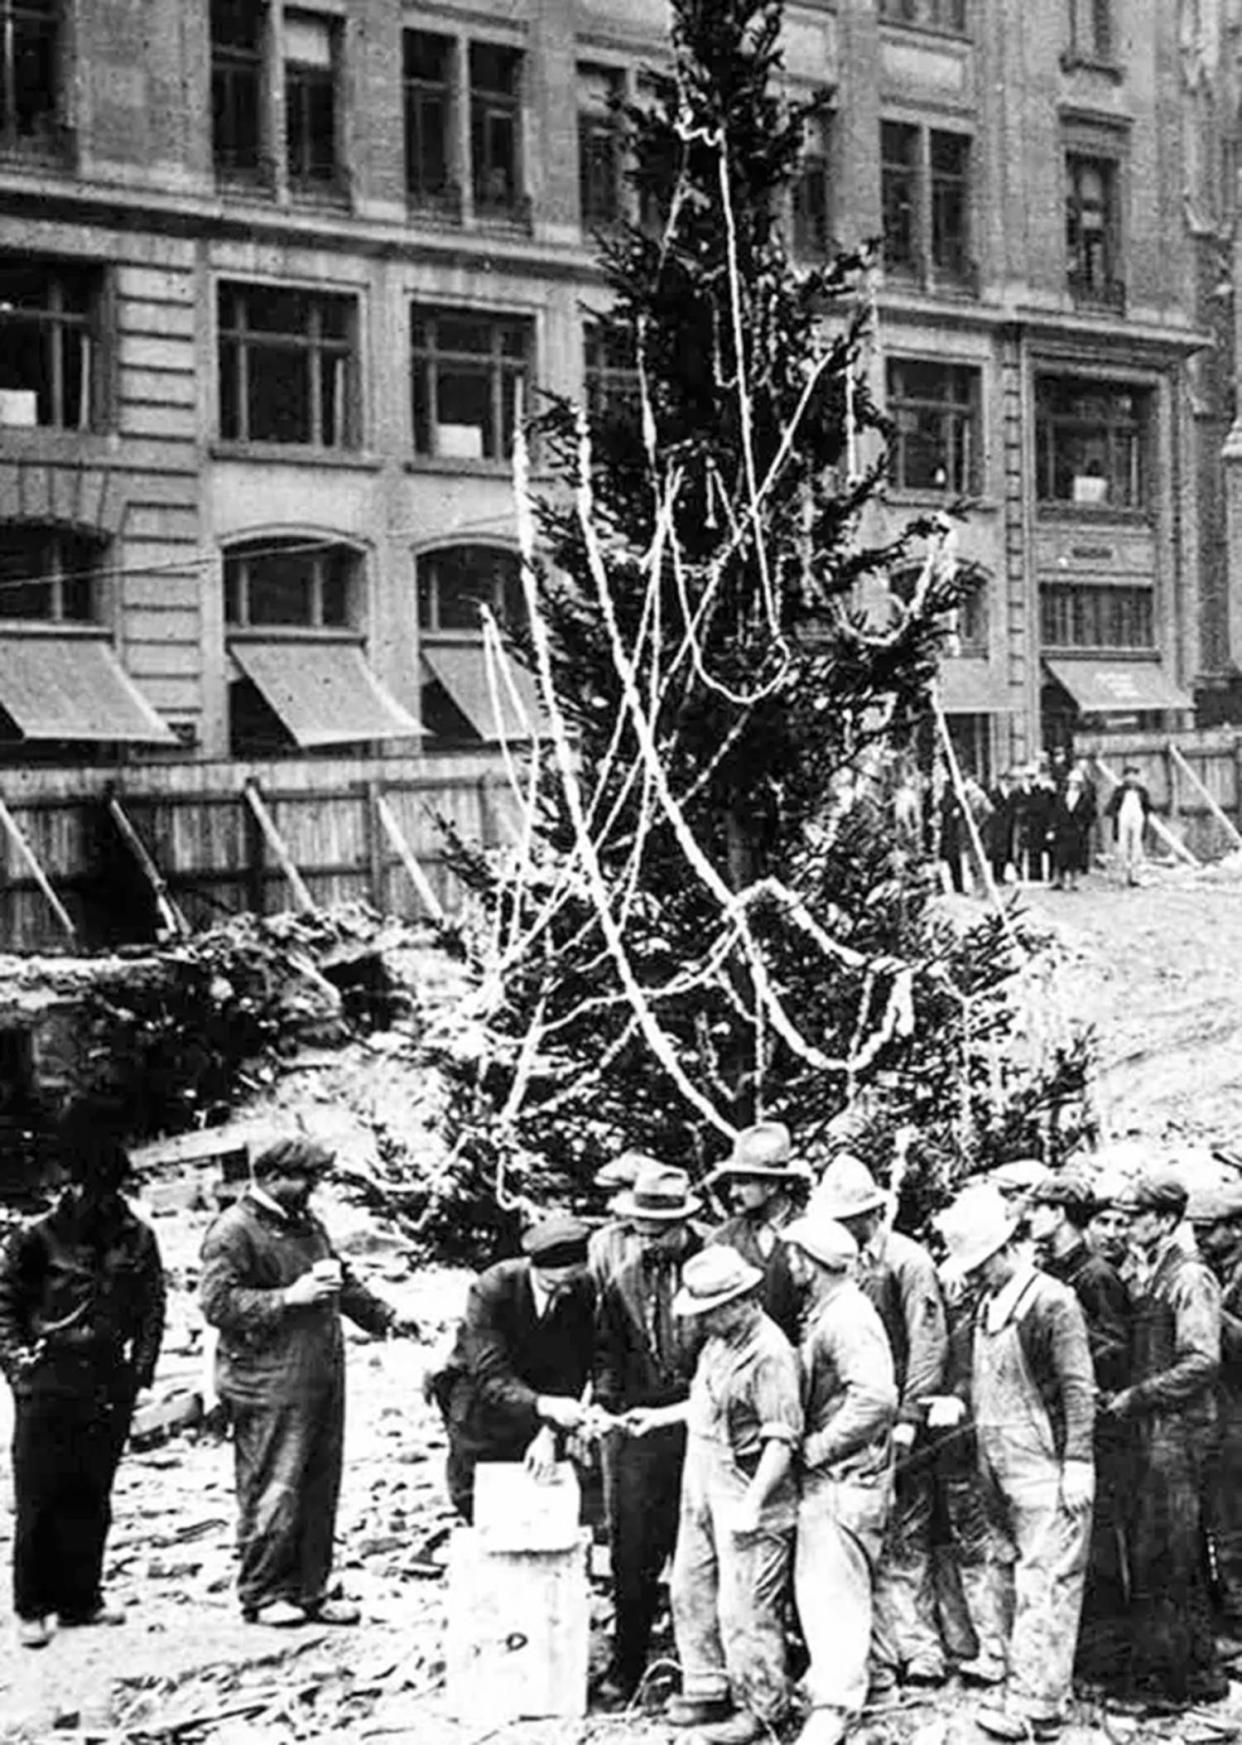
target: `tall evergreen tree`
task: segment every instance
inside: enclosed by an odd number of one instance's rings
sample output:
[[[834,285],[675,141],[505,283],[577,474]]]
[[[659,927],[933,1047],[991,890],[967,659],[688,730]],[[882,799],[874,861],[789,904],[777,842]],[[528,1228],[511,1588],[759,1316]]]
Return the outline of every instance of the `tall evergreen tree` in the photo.
[[[731,1131],[761,1114],[785,1118],[813,1153],[855,1111],[855,1142],[883,1164],[895,1128],[914,1119],[916,1170],[939,1176],[991,1151],[1043,1147],[1086,1076],[1084,1048],[1021,1071],[999,1059],[1014,1019],[1004,989],[1022,953],[1011,923],[993,916],[965,934],[935,917],[936,883],[921,843],[894,825],[890,772],[927,708],[948,617],[972,580],[935,552],[943,518],[912,524],[892,543],[865,545],[858,528],[883,479],[885,422],[868,389],[869,260],[865,250],[798,271],[787,242],[803,135],[818,106],[789,104],[779,96],[781,7],[777,0],[673,0],[672,71],[651,73],[644,102],[618,106],[635,217],[598,241],[602,279],[591,339],[597,357],[633,373],[585,411],[561,401],[539,418],[536,437],[560,484],[534,506],[528,584],[536,615],[507,629],[541,679],[553,730],[541,749],[536,824],[527,851],[503,867],[456,844],[458,864],[482,899],[487,924],[470,936],[489,992],[483,1049],[463,1080],[458,1109],[462,1150],[490,1184],[495,1153],[517,1148],[583,1173],[623,1142],[692,1164],[720,1154]],[[921,586],[881,624],[861,603],[895,571],[926,560]]]

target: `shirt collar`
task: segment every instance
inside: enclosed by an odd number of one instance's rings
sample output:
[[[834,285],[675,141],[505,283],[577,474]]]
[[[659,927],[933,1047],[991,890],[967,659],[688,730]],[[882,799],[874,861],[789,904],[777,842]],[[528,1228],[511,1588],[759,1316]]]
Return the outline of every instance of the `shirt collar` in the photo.
[[[987,1300],[986,1315],[988,1330],[994,1333],[1000,1330],[1013,1315],[1020,1299],[1036,1272],[1034,1265],[1029,1262],[1022,1262],[1009,1280]]]
[[[552,1299],[551,1293],[538,1278],[535,1270],[532,1266],[527,1273],[535,1309],[536,1317],[541,1320],[546,1313]]]

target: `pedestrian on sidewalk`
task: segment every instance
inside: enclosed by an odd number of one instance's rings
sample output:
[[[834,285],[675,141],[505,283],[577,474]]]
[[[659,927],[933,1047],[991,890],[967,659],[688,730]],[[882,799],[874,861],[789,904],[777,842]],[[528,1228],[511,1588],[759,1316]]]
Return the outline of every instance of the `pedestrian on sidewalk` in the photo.
[[[875,1580],[891,1498],[889,1435],[898,1401],[890,1347],[878,1313],[849,1275],[858,1246],[844,1226],[812,1210],[787,1228],[794,1270],[807,1289],[808,1310],[800,1353],[806,1420],[800,1463],[802,1482],[797,1519],[794,1584],[799,1619],[811,1662],[803,1681],[812,1708],[797,1745],[837,1745],[866,1702]]]
[[[345,1382],[342,1313],[371,1334],[418,1334],[417,1326],[367,1289],[337,1256],[323,1224],[308,1210],[311,1193],[334,1162],[334,1153],[304,1136],[276,1140],[254,1157],[248,1187],[211,1225],[203,1243],[200,1300],[206,1322],[220,1330],[217,1358],[218,1393],[232,1420],[238,1500],[239,1597],[245,1621],[283,1626],[357,1623],[358,1607],[328,1594],[342,1468]]]
[[[704,1184],[724,1194],[734,1214],[710,1234],[708,1243],[729,1246],[763,1273],[763,1307],[795,1348],[800,1336],[801,1296],[791,1277],[788,1252],[781,1238],[783,1227],[791,1220],[814,1177],[808,1165],[792,1156],[792,1142],[788,1127],[777,1121],[765,1121],[739,1132],[729,1157],[708,1175]]]
[[[630,1423],[607,1434],[604,1453],[610,1498],[609,1522],[615,1617],[613,1651],[609,1668],[594,1695],[605,1708],[625,1707],[633,1697],[645,1672],[651,1631],[657,1610],[659,1573],[675,1548],[686,1440],[685,1422],[675,1422],[636,1436],[646,1411],[686,1402],[697,1351],[689,1323],[672,1312],[684,1265],[703,1245],[689,1223],[700,1204],[684,1171],[646,1159],[630,1191],[618,1197],[615,1208],[634,1233],[639,1251],[606,1280],[599,1300],[594,1401],[604,1410]]]
[[[1207,1265],[1188,1250],[1182,1223],[1188,1200],[1187,1189],[1171,1170],[1154,1170],[1138,1180],[1123,1203],[1130,1216],[1130,1240],[1137,1264],[1134,1285],[1133,1356],[1130,1385],[1100,1401],[1101,1412],[1130,1428],[1134,1444],[1129,1486],[1131,1506],[1128,1537],[1131,1575],[1128,1676],[1121,1689],[1126,1696],[1178,1706],[1221,1699],[1229,1687],[1219,1665],[1205,1563],[1205,1501],[1216,1422],[1216,1391],[1221,1349],[1221,1291]]]
[[[639,1435],[680,1420],[688,1430],[671,1598],[682,1691],[666,1706],[665,1717],[675,1727],[696,1727],[711,1745],[751,1745],[782,1724],[789,1706],[784,1617],[797,1505],[794,1460],[804,1430],[799,1368],[795,1350],[760,1305],[764,1274],[730,1247],[708,1246],[686,1263],[674,1310],[696,1324],[704,1338],[687,1403],[654,1410],[633,1425]]]
[[[1128,885],[1135,886],[1140,882],[1139,876],[1144,860],[1144,843],[1147,821],[1152,809],[1148,789],[1141,783],[1139,767],[1133,764],[1124,766],[1121,783],[1114,789],[1105,809],[1105,816],[1113,820],[1116,846],[1122,872]]]
[[[960,1277],[978,1273],[986,1289],[975,1325],[972,1388],[981,1477],[989,1513],[992,1573],[1000,1591],[998,1611],[1011,1617],[1004,1698],[978,1711],[977,1723],[993,1737],[1015,1741],[1053,1737],[1061,1728],[1069,1699],[1090,1535],[1093,1492],[1094,1380],[1085,1322],[1072,1291],[1036,1270],[1013,1211],[993,1187],[983,1184],[965,1190],[939,1220],[949,1252],[948,1270]]]
[[[926,1401],[940,1392],[948,1351],[944,1303],[935,1265],[925,1248],[887,1225],[888,1196],[860,1159],[842,1152],[828,1165],[808,1207],[816,1216],[841,1221],[859,1246],[857,1281],[878,1313],[892,1351],[899,1401],[892,1437],[896,1461],[895,1493],[876,1586],[872,1670],[873,1697],[888,1696],[901,1678],[910,1685],[934,1687],[945,1682],[946,1664],[936,1617],[931,1552],[934,1459],[926,1431]]]
[[[1033,1191],[1029,1225],[1042,1269],[1074,1292],[1085,1319],[1098,1397],[1112,1395],[1127,1386],[1130,1380],[1132,1307],[1129,1292],[1117,1268],[1087,1246],[1084,1234],[1096,1211],[1091,1185],[1081,1176],[1068,1172],[1051,1178]],[[1097,1413],[1094,1434],[1095,1485],[1091,1538],[1075,1665],[1076,1676],[1093,1684],[1109,1684],[1123,1667],[1126,1648],[1125,1614],[1128,1594],[1126,1531],[1131,1481],[1131,1438],[1128,1427],[1104,1413]]]
[[[103,1597],[102,1574],[115,1474],[128,1436],[136,1397],[153,1379],[164,1327],[165,1288],[157,1242],[151,1229],[134,1214],[121,1193],[132,1167],[112,1111],[90,1102],[72,1106],[60,1125],[57,1150],[70,1182],[51,1210],[13,1232],[0,1259],[0,1369],[14,1394],[13,1473],[14,1496],[13,1599],[21,1645],[36,1650],[51,1641],[53,1618],[63,1627],[124,1623],[124,1614]]]
[[[523,1238],[523,1256],[495,1263],[473,1281],[451,1354],[444,1369],[431,1379],[433,1391],[444,1417],[448,1435],[447,1483],[452,1503],[466,1521],[473,1521],[475,1468],[480,1462],[523,1463],[538,1477],[547,1477],[567,1448],[566,1438],[583,1428],[589,1418],[584,1396],[592,1375],[595,1347],[596,1289],[588,1269],[589,1226],[575,1218],[554,1214],[530,1229]]]

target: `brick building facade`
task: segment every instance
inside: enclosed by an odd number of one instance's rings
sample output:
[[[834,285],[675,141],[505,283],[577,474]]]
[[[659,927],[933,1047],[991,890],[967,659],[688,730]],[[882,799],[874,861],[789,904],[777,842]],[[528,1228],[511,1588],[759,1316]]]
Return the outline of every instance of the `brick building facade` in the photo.
[[[660,0],[519,0],[435,5],[376,0],[0,0],[0,730],[9,762],[105,760],[131,741],[158,756],[243,756],[381,742],[436,756],[495,738],[476,604],[513,585],[514,528],[506,451],[513,416],[543,388],[579,395],[607,386],[608,364],[590,346],[591,234],[625,199],[606,101],[661,56],[667,22]],[[995,768],[1090,718],[1177,724],[1205,670],[1229,667],[1227,612],[1202,631],[1195,359],[1206,345],[1204,268],[1187,239],[1188,109],[1182,17],[1162,0],[803,0],[786,11],[786,67],[792,90],[829,89],[833,106],[808,149],[790,220],[797,248],[808,259],[838,240],[884,237],[875,372],[898,426],[887,519],[966,493],[979,501],[959,546],[989,577],[944,674],[945,703],[974,762]]]

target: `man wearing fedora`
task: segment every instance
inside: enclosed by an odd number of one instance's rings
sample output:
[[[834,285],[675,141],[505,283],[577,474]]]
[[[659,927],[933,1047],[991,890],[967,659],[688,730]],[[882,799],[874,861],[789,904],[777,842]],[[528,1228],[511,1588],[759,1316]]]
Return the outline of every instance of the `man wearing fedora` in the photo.
[[[592,1186],[608,1196],[607,1218],[592,1231],[588,1245],[588,1267],[599,1291],[604,1283],[625,1261],[636,1254],[640,1247],[630,1224],[618,1209],[632,1187],[640,1168],[651,1159],[636,1151],[627,1151],[602,1165],[595,1173]]]
[[[673,1311],[693,1322],[703,1340],[687,1403],[631,1415],[631,1428],[640,1435],[682,1419],[688,1429],[671,1597],[682,1692],[666,1706],[666,1719],[675,1726],[699,1727],[711,1745],[751,1745],[780,1724],[789,1706],[783,1607],[789,1575],[797,1500],[793,1461],[804,1430],[797,1354],[761,1305],[764,1274],[730,1247],[712,1244],[686,1262]]]
[[[1219,1666],[1203,1553],[1207,1468],[1216,1428],[1216,1388],[1221,1350],[1221,1292],[1207,1265],[1188,1249],[1183,1221],[1188,1201],[1187,1189],[1172,1170],[1154,1170],[1139,1178],[1122,1203],[1130,1217],[1131,1243],[1140,1264],[1136,1270],[1130,1385],[1100,1401],[1103,1413],[1129,1427],[1132,1437],[1129,1538],[1131,1605],[1128,1615],[1130,1666],[1125,1695],[1174,1704],[1215,1701],[1227,1694],[1228,1684]]]
[[[633,1233],[639,1250],[606,1279],[600,1294],[594,1398],[600,1407],[618,1417],[686,1402],[697,1348],[686,1322],[672,1311],[683,1265],[703,1244],[689,1223],[699,1204],[685,1172],[644,1158],[631,1189],[617,1198],[615,1211]],[[643,1676],[658,1599],[658,1577],[675,1546],[686,1438],[684,1422],[675,1422],[636,1436],[622,1429],[608,1436],[605,1454],[609,1472],[611,1565],[615,1608],[614,1644],[610,1669],[594,1694],[605,1707],[629,1703]]]
[[[798,1199],[814,1179],[809,1165],[793,1159],[789,1129],[778,1121],[765,1121],[739,1132],[729,1157],[707,1176],[704,1186],[714,1186],[731,1207],[733,1215],[710,1235],[709,1242],[732,1248],[763,1274],[763,1308],[795,1347],[800,1338],[801,1295],[790,1274],[788,1254],[780,1234],[794,1214]]]
[[[1028,1244],[1019,1240],[1016,1212],[986,1182],[965,1190],[938,1221],[950,1255],[945,1270],[961,1278],[978,1274],[984,1289],[975,1324],[971,1386],[979,1461],[991,1536],[989,1567],[1000,1592],[996,1611],[1011,1618],[1003,1698],[976,1714],[979,1726],[1004,1741],[1052,1737],[1060,1730],[1069,1698],[1090,1537],[1093,1490],[1094,1378],[1085,1322],[1076,1297],[1066,1286],[1036,1270]]]
[[[858,1282],[878,1312],[892,1351],[899,1398],[893,1442],[897,1457],[895,1495],[876,1587],[872,1665],[873,1695],[886,1696],[901,1675],[909,1684],[938,1685],[945,1679],[945,1660],[935,1612],[931,1540],[934,1472],[926,1426],[927,1402],[939,1393],[949,1352],[944,1302],[934,1262],[922,1246],[887,1226],[888,1197],[862,1161],[850,1153],[840,1153],[827,1168],[810,1202],[816,1214],[842,1222],[859,1245]]]
[[[801,1348],[806,1424],[801,1460],[802,1480],[797,1521],[794,1585],[799,1617],[811,1664],[803,1681],[812,1706],[797,1745],[837,1745],[866,1702],[874,1584],[891,1496],[889,1438],[898,1399],[890,1346],[876,1310],[849,1275],[858,1247],[845,1227],[813,1210],[787,1227],[793,1272],[806,1290],[809,1304]]]
[[[447,1484],[453,1504],[467,1522],[473,1519],[475,1467],[481,1462],[523,1462],[538,1475],[547,1473],[556,1457],[561,1438],[582,1428],[587,1415],[583,1397],[594,1363],[596,1293],[586,1265],[590,1227],[576,1218],[554,1214],[529,1230],[522,1239],[523,1257],[496,1262],[473,1281],[452,1354],[438,1382],[438,1396],[448,1432]]]

